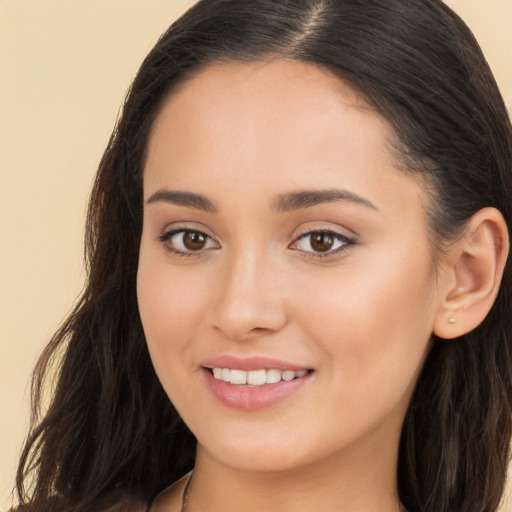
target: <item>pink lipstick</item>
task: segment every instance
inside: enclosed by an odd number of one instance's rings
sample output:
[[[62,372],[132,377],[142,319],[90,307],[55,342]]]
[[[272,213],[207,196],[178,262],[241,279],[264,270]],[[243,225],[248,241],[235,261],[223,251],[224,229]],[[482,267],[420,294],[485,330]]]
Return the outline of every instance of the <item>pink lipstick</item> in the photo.
[[[254,411],[273,406],[286,399],[297,392],[310,380],[313,370],[303,366],[271,358],[263,357],[239,358],[229,355],[224,355],[209,359],[201,364],[207,388],[219,402],[228,407],[244,411]]]

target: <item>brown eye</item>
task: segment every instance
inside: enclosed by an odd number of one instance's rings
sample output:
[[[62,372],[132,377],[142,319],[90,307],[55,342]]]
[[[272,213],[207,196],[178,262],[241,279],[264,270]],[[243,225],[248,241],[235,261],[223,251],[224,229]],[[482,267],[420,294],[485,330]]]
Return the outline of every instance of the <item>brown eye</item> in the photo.
[[[347,250],[356,243],[355,240],[351,239],[340,233],[331,230],[311,231],[300,236],[291,244],[290,249],[298,250],[310,257],[315,257],[319,258],[324,257],[335,256],[342,253]]]
[[[201,232],[191,231],[186,231],[183,236],[183,244],[185,248],[191,251],[197,251],[202,249],[205,247],[207,240],[207,236]]]
[[[327,233],[312,233],[310,240],[311,247],[314,251],[319,252],[327,252],[333,247],[335,240],[333,236]]]
[[[165,249],[170,252],[181,256],[194,255],[200,255],[205,254],[207,250],[220,248],[219,244],[209,236],[201,231],[182,229],[177,229],[163,234],[159,238]]]

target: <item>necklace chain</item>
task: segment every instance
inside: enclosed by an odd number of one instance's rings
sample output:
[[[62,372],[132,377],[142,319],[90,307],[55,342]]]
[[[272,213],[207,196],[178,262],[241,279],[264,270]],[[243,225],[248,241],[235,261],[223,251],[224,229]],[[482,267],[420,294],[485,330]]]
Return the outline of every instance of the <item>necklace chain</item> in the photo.
[[[180,512],[185,512],[186,508],[186,504],[188,495],[188,491],[190,482],[191,482],[193,473],[191,471],[191,473],[184,488],[182,495],[181,505]]]

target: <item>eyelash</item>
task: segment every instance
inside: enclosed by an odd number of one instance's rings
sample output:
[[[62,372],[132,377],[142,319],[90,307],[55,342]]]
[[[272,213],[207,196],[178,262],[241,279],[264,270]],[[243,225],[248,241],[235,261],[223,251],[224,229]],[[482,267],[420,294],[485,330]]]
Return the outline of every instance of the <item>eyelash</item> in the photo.
[[[326,235],[332,238],[334,242],[339,242],[341,245],[334,250],[330,249],[326,252],[304,251],[308,258],[315,259],[321,259],[334,258],[342,254],[350,249],[350,247],[356,244],[355,240],[335,231],[327,229],[317,229],[308,231],[297,237],[295,241],[289,246],[294,250],[301,250],[293,247],[303,240],[314,235]],[[311,239],[310,237],[309,244],[311,248]]]
[[[159,235],[157,240],[164,245],[165,250],[180,257],[200,257],[205,255],[207,251],[221,247],[210,236],[202,231],[193,229],[177,228]],[[307,254],[307,257],[313,259],[324,259],[336,256],[345,252],[352,246],[356,244],[355,240],[333,230],[321,229],[306,232],[297,237],[288,247],[293,250],[301,250],[294,246],[303,240],[314,235],[326,235],[342,245],[333,250],[331,249],[325,252],[319,252],[302,250],[303,253]],[[207,244],[212,241],[216,247],[208,247],[194,251],[188,251],[174,248],[169,242],[172,238],[179,234],[188,234],[204,236]],[[311,239],[309,244],[311,248]]]
[[[184,235],[188,233],[191,234],[204,236],[207,241],[213,241],[217,247],[220,245],[212,239],[209,235],[199,230],[182,228],[177,228],[167,232],[166,232],[158,236],[158,240],[164,245],[165,250],[180,257],[200,257],[213,248],[211,247],[194,251],[189,251],[177,249],[169,242],[174,236],[180,233]]]

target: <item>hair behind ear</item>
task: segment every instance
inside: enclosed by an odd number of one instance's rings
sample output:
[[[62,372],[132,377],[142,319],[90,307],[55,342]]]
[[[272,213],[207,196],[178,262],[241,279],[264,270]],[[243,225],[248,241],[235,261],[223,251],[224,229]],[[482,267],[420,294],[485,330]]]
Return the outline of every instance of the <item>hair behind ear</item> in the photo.
[[[405,420],[401,439],[399,473],[399,490],[404,504],[409,512],[421,512],[425,510],[452,512],[449,503],[459,503],[458,511],[493,511],[498,510],[506,480],[512,431],[512,412],[510,404],[512,393],[512,362],[507,337],[496,337],[492,318],[487,318],[477,329],[457,339],[449,340],[434,338],[433,346],[427,359]],[[475,488],[475,482],[483,483]]]

